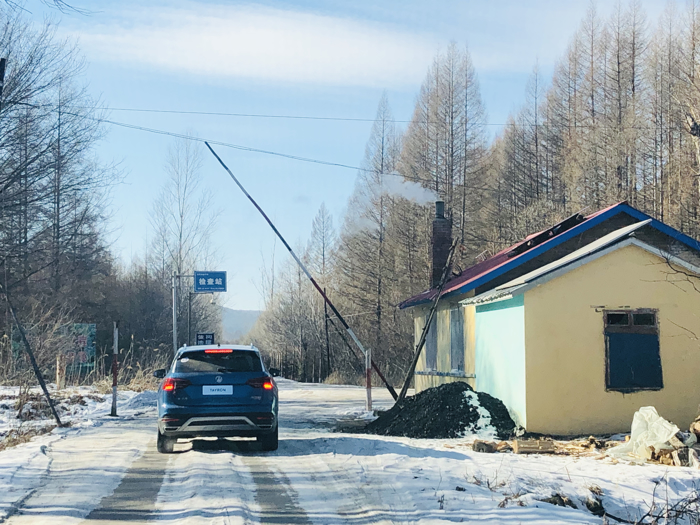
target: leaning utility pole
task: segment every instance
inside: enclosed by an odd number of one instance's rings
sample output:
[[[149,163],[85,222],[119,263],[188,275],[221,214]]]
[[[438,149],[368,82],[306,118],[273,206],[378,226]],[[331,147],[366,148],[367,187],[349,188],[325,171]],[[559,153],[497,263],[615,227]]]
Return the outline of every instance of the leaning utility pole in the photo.
[[[269,218],[258,204],[246,190],[235,176],[209,144],[206,140],[204,143],[222,166],[228,173],[241,190],[263,217],[283,244],[293,258],[312,284],[320,294],[328,306],[341,323],[353,341],[366,357],[369,351],[364,347],[348,324],[339,312],[323,290]],[[398,397],[393,387],[388,381],[371,358],[366,359],[371,366],[367,374],[367,410],[371,410],[371,369],[373,368],[381,379],[392,396],[395,401]]]
[[[46,384],[37,363],[35,357],[23,326],[20,321],[9,295],[6,289],[0,285],[5,296],[6,300],[14,321],[19,331],[28,356],[34,372],[45,396],[48,404],[56,422],[59,427],[62,427],[63,425],[52,401]]]
[[[452,244],[447,259],[439,284],[434,297],[432,306],[422,331],[421,337],[415,351],[414,356],[405,379],[400,393],[396,402],[400,403],[405,397],[423,348],[427,337],[428,331],[433,320],[437,309],[438,303],[445,285],[452,260],[458,242],[456,239]]]

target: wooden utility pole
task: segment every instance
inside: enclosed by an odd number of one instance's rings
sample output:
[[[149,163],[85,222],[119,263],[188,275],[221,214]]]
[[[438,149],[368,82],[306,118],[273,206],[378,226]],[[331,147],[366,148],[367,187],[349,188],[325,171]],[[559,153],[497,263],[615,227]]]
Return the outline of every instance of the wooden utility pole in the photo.
[[[63,426],[49,393],[48,389],[39,368],[24,329],[21,323],[8,293],[6,289],[0,285],[1,291],[3,292],[14,321],[20,333],[24,345],[34,372],[45,396],[48,404],[56,422],[59,427]]]
[[[173,308],[172,312],[173,322],[173,354],[176,354],[178,350],[177,316],[178,311],[177,296],[177,283],[176,279],[178,276],[176,271],[173,271],[172,278],[172,296]]]
[[[113,380],[112,385],[112,403],[110,416],[117,417],[117,390],[118,368],[118,321],[113,322],[113,348],[112,371]]]
[[[248,199],[262,216],[276,235],[281,241],[299,267],[322,297],[325,302],[342,325],[345,330],[355,344],[360,350],[362,354],[367,355],[368,351],[362,344],[352,329],[328,297],[325,292],[309,272],[307,268],[263,210],[255,200],[247,191],[233,173],[213,149],[209,143],[205,141],[204,143],[213,155]],[[382,373],[374,361],[370,359],[370,364],[384,384],[391,395],[396,400],[398,396],[395,390]]]
[[[328,316],[327,305],[324,300],[324,317],[325,335],[326,343],[327,363],[327,367],[326,378],[331,374],[331,368],[330,345],[329,337],[328,320]],[[324,287],[324,293],[326,290]]]

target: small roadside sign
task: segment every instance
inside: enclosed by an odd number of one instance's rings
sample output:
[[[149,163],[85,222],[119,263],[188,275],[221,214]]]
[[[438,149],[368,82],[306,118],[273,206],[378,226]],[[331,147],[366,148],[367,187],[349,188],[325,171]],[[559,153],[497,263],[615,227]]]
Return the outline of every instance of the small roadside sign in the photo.
[[[194,271],[194,293],[205,293],[226,292],[226,271]]]
[[[215,333],[196,333],[196,345],[211,345],[215,344]]]

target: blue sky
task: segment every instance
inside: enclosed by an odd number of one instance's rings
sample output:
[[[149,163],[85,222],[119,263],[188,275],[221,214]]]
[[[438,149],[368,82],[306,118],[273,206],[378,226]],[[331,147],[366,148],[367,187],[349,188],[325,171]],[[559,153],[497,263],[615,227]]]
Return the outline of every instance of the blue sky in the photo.
[[[536,61],[546,78],[589,7],[587,1],[538,0],[444,1],[387,0],[254,2],[174,1],[74,1],[95,11],[88,16],[55,13],[62,35],[77,39],[88,62],[85,77],[92,93],[112,108],[172,109],[194,111],[373,118],[382,92],[386,90],[396,119],[409,120],[419,87],[434,55],[452,41],[470,46],[493,134],[523,100],[526,81]],[[132,113],[112,110],[110,119],[175,132],[192,132],[204,138],[356,166],[361,162],[371,123]],[[307,241],[312,219],[324,201],[340,225],[356,174],[353,170],[313,164],[219,147],[219,153],[292,244],[299,245]],[[269,261],[274,242],[273,233],[211,156],[205,153],[204,180],[213,208],[222,210],[213,238],[222,262],[221,267],[201,270],[227,270],[230,288],[223,302],[231,308],[256,309],[263,303],[258,291],[263,256]],[[163,167],[170,138],[112,126],[97,152],[106,161],[120,161],[126,177],[113,191],[113,251],[126,263],[145,252],[149,234],[149,209],[165,179]],[[655,20],[665,6],[665,1],[643,1],[649,21]],[[49,12],[36,0],[26,3],[37,22]],[[612,2],[597,3],[602,16],[611,10]],[[283,255],[277,242],[277,259]]]

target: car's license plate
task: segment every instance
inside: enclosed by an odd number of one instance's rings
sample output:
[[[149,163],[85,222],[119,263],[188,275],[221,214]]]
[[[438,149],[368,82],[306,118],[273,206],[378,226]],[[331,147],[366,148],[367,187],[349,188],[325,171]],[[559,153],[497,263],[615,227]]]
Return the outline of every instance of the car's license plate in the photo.
[[[203,395],[233,395],[233,385],[203,385]]]

